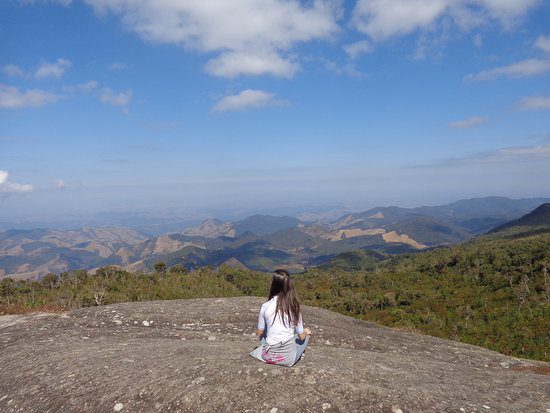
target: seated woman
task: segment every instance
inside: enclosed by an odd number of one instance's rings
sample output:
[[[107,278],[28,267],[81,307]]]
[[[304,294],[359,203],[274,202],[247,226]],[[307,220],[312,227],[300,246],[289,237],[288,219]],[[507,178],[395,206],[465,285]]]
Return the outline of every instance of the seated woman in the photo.
[[[297,294],[293,288],[289,273],[285,270],[280,269],[275,271],[272,280],[268,301],[261,306],[256,333],[261,340],[260,345],[249,354],[265,363],[292,366],[300,359],[307,346],[311,332],[308,328],[304,329],[300,310],[300,306]]]

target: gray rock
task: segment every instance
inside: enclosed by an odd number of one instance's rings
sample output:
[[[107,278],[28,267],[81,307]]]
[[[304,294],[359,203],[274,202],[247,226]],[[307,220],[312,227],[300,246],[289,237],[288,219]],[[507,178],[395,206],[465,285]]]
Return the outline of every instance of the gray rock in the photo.
[[[235,298],[163,301],[119,304],[81,309],[63,314],[0,316],[0,412],[107,412],[119,409],[130,412],[168,411],[177,412],[291,412],[450,412],[544,412],[549,407],[550,377],[539,373],[549,370],[549,363],[512,358],[481,348],[457,342],[393,330],[313,307],[304,307],[304,320],[316,333],[311,339],[306,358],[291,368],[263,364],[247,355],[258,342],[251,334],[254,330],[262,298],[241,297]],[[123,324],[113,320],[112,311],[116,311]]]

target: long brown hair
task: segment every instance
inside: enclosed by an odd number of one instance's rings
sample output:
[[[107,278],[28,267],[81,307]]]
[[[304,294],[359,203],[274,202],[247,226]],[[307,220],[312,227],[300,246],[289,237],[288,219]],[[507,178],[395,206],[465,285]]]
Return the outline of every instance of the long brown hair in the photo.
[[[288,272],[283,269],[277,269],[274,273],[269,294],[269,300],[276,296],[277,296],[276,314],[280,313],[282,321],[286,326],[286,320],[290,321],[290,325],[297,325],[300,317],[300,305],[298,296],[293,287],[291,278]]]

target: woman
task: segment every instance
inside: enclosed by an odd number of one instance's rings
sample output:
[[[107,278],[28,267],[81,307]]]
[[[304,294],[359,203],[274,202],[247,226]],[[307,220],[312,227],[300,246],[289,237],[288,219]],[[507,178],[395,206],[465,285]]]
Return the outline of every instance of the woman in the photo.
[[[249,355],[269,364],[277,364],[287,366],[292,366],[300,359],[307,346],[311,332],[308,328],[303,329],[303,325],[298,297],[292,285],[292,281],[287,270],[277,269],[273,276],[268,301],[261,306],[256,333],[261,340],[259,347],[252,351]]]

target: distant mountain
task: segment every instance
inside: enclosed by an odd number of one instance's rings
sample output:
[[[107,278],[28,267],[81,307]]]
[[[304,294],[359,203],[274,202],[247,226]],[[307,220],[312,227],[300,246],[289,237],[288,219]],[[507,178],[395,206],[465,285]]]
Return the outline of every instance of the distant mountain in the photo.
[[[11,230],[0,234],[0,276],[14,276],[28,278],[40,277],[49,272],[58,272],[84,268],[92,270],[105,265],[116,265],[133,270],[151,270],[156,262],[163,261],[169,266],[180,264],[188,268],[212,265],[230,264],[238,267],[243,266],[253,270],[270,271],[278,267],[286,267],[295,271],[332,262],[350,262],[347,268],[361,267],[365,253],[370,263],[371,254],[395,254],[415,252],[439,246],[457,244],[522,216],[550,199],[540,198],[514,200],[500,197],[489,197],[464,200],[441,206],[409,208],[391,206],[374,208],[358,213],[347,214],[332,222],[304,222],[289,216],[254,215],[238,221],[223,221],[212,218],[181,232],[165,234],[150,238],[137,231],[121,228],[83,228],[79,230],[65,231],[41,229],[27,230]],[[543,221],[546,213],[544,209],[519,221],[521,225],[529,226]],[[350,256],[344,254],[354,250],[363,251]]]
[[[550,202],[550,198],[538,198],[512,199],[504,197],[486,197],[462,200],[449,204],[438,206],[425,206],[413,208],[389,207],[373,208],[363,212],[348,215],[333,223],[333,227],[343,229],[352,227],[356,228],[371,229],[376,227],[406,233],[419,242],[428,245],[450,244],[462,241],[487,231],[494,227],[520,217],[545,202]]]
[[[241,221],[229,222],[225,222],[215,219],[208,219],[202,223],[197,227],[187,229],[182,232],[184,235],[197,236],[212,238],[222,237],[222,236],[235,238],[247,232],[259,235],[265,235],[289,228],[296,227],[303,223],[296,218],[285,216],[281,217],[266,215],[254,215]]]
[[[489,233],[496,233],[511,229],[518,228],[527,228],[532,229],[544,227],[550,227],[550,203],[544,203],[529,213],[523,216],[518,219],[511,221],[490,230]]]
[[[41,229],[31,230],[10,230],[0,234],[0,276],[11,274],[26,278],[40,277],[50,272],[59,272],[82,268],[91,268],[109,263],[121,264],[125,261],[124,257],[132,253],[134,247],[148,238],[136,231],[123,228],[93,228],[85,227],[79,230],[66,231]]]
[[[204,221],[199,226],[186,229],[182,233],[183,235],[196,236],[210,238],[217,238],[223,236],[231,237],[235,237],[236,233],[231,222],[225,223],[217,219],[212,218]]]
[[[386,208],[376,208],[360,213],[347,215],[331,225],[332,235],[329,239],[334,240],[341,236],[348,237],[381,234],[387,242],[395,241],[408,244],[418,249],[436,245],[457,243],[473,236],[465,230],[452,224],[427,215],[420,214],[411,209],[392,207]]]
[[[535,208],[539,205],[546,202],[550,202],[550,198],[535,198],[513,199],[502,197],[486,197],[461,200],[450,204],[439,206],[414,208],[415,212],[433,217],[452,224],[465,230],[474,235],[484,233],[494,227],[522,216]]]
[[[285,216],[281,217],[265,215],[253,215],[253,216],[234,223],[233,226],[235,229],[237,237],[238,236],[246,232],[250,232],[260,236],[270,234],[285,229],[298,227],[302,222],[296,218]]]

